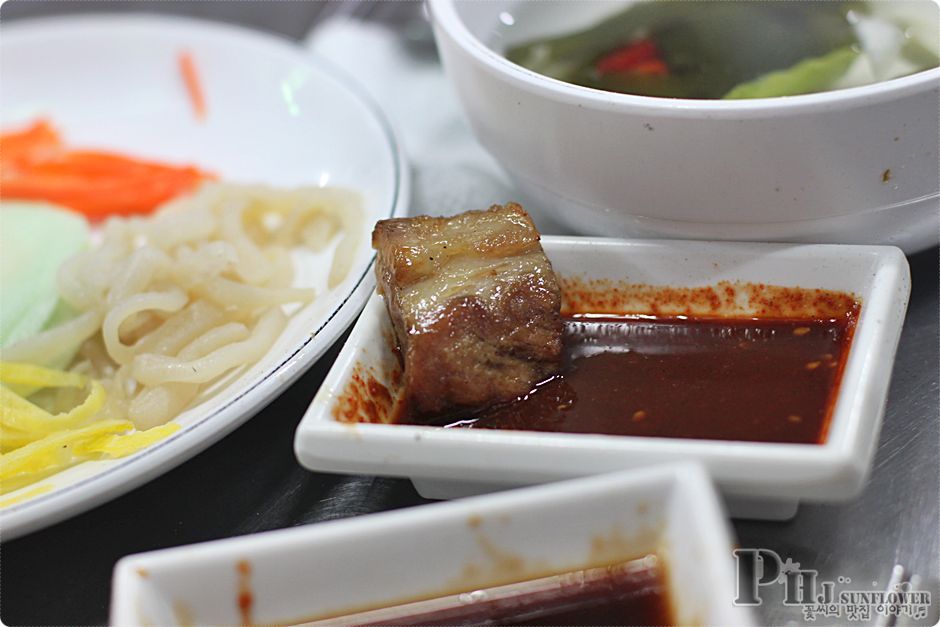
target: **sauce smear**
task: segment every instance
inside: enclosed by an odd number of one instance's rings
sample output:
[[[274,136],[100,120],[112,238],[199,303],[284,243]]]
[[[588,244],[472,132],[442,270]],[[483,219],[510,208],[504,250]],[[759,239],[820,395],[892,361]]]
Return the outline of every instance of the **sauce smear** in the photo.
[[[565,319],[565,362],[562,372],[517,401],[488,409],[468,419],[453,422],[447,427],[501,429],[786,443],[819,443],[824,441],[857,315],[857,308],[840,317],[817,319],[774,319],[575,315]]]
[[[461,595],[451,602],[440,600],[387,609],[355,617],[344,617],[341,624],[359,624],[364,626],[403,625],[441,626],[446,625],[667,625],[675,623],[664,569],[658,560],[643,559],[612,566],[574,572],[564,575]]]

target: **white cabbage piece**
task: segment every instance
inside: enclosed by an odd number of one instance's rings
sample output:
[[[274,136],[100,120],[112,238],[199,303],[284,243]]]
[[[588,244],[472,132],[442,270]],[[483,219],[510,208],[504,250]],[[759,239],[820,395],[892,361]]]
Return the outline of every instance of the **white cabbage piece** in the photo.
[[[930,66],[917,57],[926,54],[935,60],[940,58],[940,6],[933,0],[898,0],[890,2],[871,2],[869,14],[852,11],[848,17],[856,33],[862,53],[833,88],[853,87],[909,75]],[[921,55],[911,55],[906,53],[915,48],[921,50]]]

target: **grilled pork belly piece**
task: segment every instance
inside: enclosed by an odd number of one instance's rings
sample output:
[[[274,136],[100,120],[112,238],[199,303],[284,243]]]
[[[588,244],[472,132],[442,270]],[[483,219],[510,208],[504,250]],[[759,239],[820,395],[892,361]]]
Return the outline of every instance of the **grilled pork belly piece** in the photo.
[[[561,296],[553,269],[542,249],[534,223],[521,206],[511,203],[481,211],[470,211],[450,218],[420,217],[378,221],[372,235],[372,246],[378,251],[376,273],[393,324],[403,366],[404,400],[411,419],[429,422],[439,417],[465,414],[493,404],[513,400],[559,370],[561,363],[563,325],[560,314]]]

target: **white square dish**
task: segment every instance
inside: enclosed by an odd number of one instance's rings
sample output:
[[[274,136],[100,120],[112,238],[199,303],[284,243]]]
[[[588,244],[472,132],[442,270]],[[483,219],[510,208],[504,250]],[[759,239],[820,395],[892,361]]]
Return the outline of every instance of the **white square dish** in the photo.
[[[390,325],[382,298],[374,294],[298,428],[294,449],[302,465],[313,470],[410,477],[423,497],[448,498],[669,461],[695,460],[704,464],[727,500],[733,517],[784,519],[793,516],[800,500],[840,501],[852,498],[863,489],[878,439],[895,353],[911,289],[907,260],[898,248],[871,246],[801,245],[675,241],[634,241],[571,237],[543,237],[544,248],[558,276],[672,287],[713,286],[720,282],[786,286],[852,292],[862,304],[824,444],[789,444],[475,429],[471,430],[397,424],[363,424],[338,421],[344,390],[356,385],[362,371],[392,389],[396,360],[392,350]],[[743,303],[741,310],[745,316],[754,306]]]
[[[735,584],[731,537],[717,494],[700,465],[676,464],[580,479],[480,497],[165,550],[125,557],[114,570],[110,624],[288,624],[330,618],[330,625],[347,613],[397,605],[404,600],[415,601],[630,560],[653,554],[665,561],[665,585],[674,617],[678,624],[742,625],[755,623],[749,608],[734,606]]]

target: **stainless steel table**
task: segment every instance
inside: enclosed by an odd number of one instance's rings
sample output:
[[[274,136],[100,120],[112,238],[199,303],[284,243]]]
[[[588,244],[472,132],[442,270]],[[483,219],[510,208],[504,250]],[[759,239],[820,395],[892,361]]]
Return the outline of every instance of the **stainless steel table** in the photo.
[[[345,336],[307,374],[248,423],[200,455],[145,486],[96,509],[55,526],[0,546],[0,619],[6,625],[86,625],[106,623],[112,567],[120,557],[131,553],[423,504],[407,480],[315,474],[301,469],[294,459],[291,446],[294,429],[337,354]],[[735,522],[740,547],[763,547],[818,571],[820,580],[838,581],[836,589],[881,590],[886,586],[896,563],[920,577],[913,583],[932,594],[933,616],[916,624],[935,624],[940,600],[940,520],[937,513],[940,484],[940,323],[938,293],[940,256],[935,248],[912,257],[913,293],[899,349],[881,440],[870,484],[861,498],[844,505],[803,505],[794,520],[785,523]],[[317,20],[338,9],[334,2],[104,1],[11,0],[0,8],[2,22],[51,14],[120,11],[180,14],[237,23],[300,40]],[[783,605],[780,586],[767,586],[759,615],[766,624],[803,624],[801,608]],[[383,5],[373,10],[373,19],[392,19],[398,13]],[[817,624],[845,623],[845,619],[818,618]]]

